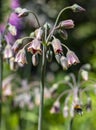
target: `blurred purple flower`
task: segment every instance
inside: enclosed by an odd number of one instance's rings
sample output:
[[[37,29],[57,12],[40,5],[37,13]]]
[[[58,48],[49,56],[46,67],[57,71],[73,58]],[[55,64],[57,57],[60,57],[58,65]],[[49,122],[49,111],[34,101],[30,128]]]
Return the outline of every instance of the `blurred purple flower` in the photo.
[[[18,0],[11,0],[11,8],[14,9],[20,6],[20,1]]]
[[[20,38],[23,26],[23,22],[22,19],[18,18],[18,16],[14,13],[13,12],[10,16],[9,20],[9,24],[10,24],[16,27],[17,31],[17,35],[16,36],[12,36],[12,34],[8,33],[7,32],[7,36],[11,45],[13,45],[13,44],[15,41],[16,40],[19,38]],[[20,7],[20,0],[11,0],[10,4],[11,2],[11,8],[14,9],[18,7]],[[3,24],[1,25],[0,26],[0,30],[2,34],[4,32],[4,28],[5,28]]]
[[[9,23],[15,26],[17,26],[15,27],[19,30],[21,30],[23,25],[22,24],[22,19],[18,18],[18,16],[14,13],[12,13],[9,19]]]
[[[1,35],[3,33],[4,29],[4,24],[0,24],[0,29]]]
[[[16,14],[14,13],[12,13],[9,19],[9,23],[14,26],[16,27],[17,31],[17,35],[15,36],[11,35],[13,34],[8,33],[8,37],[11,44],[12,44],[12,46],[16,39],[17,40],[19,38],[20,38],[23,26],[23,24],[22,19],[18,18]]]
[[[22,31],[23,25],[22,19],[18,18],[18,16],[14,13],[13,12],[10,16],[9,21],[10,24],[16,27],[17,31],[17,35],[16,36],[12,36],[9,32],[8,35],[8,37],[11,44],[12,44],[12,46],[15,41],[16,39],[17,41],[18,37],[19,39]],[[11,8],[14,9],[18,7],[20,7],[20,0],[11,0]]]

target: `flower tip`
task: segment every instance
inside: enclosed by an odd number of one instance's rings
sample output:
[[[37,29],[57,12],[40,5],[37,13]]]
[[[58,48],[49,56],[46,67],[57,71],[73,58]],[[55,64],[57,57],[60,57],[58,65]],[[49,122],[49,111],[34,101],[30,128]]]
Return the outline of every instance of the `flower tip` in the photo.
[[[74,12],[85,12],[86,10],[82,7],[77,4],[73,4],[71,7],[71,8],[73,11]]]
[[[19,18],[23,17],[28,16],[29,12],[30,11],[25,8],[23,8],[23,9],[19,7],[15,9],[15,13],[18,15],[18,19]]]

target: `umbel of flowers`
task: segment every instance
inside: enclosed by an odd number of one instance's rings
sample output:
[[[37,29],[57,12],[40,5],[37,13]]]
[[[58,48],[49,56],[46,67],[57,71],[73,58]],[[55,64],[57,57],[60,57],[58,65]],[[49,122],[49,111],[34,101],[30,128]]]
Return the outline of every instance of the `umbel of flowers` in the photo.
[[[54,35],[59,32],[59,33],[63,34],[64,39],[67,39],[68,37],[67,30],[70,29],[74,28],[74,21],[70,19],[61,21],[58,23],[60,17],[63,12],[68,9],[72,10],[74,12],[82,12],[86,10],[80,6],[76,4],[74,4],[74,5],[63,8],[58,15],[55,22],[54,26],[52,28],[51,25],[49,23],[45,23],[45,24],[41,26],[39,20],[37,16],[33,11],[25,9],[25,8],[18,7],[13,11],[17,14],[18,18],[25,17],[29,15],[30,13],[33,14],[37,22],[38,26],[38,28],[32,32],[31,32],[29,36],[16,40],[11,49],[9,45],[8,47],[7,44],[4,51],[4,58],[8,58],[10,59],[11,67],[13,67],[17,64],[21,66],[28,63],[27,61],[26,54],[28,52],[30,52],[32,55],[32,61],[33,65],[37,65],[39,60],[39,56],[41,56],[42,62],[41,69],[41,73],[40,94],[41,92],[40,101],[39,117],[38,124],[38,130],[42,130],[42,122],[43,104],[44,86],[45,76],[46,62],[47,60],[50,61],[52,60],[52,55],[54,54],[57,61],[62,66],[64,70],[66,70],[72,65],[76,64],[80,62],[78,58],[75,53],[71,50]],[[16,35],[16,28],[13,26],[15,25],[8,24],[8,30],[11,34]],[[67,52],[65,56],[63,52],[63,47],[67,49]],[[12,65],[13,63],[13,66]]]
[[[91,98],[87,92],[91,90],[88,88],[94,89],[94,83],[96,83],[92,80],[90,80],[89,76],[89,72],[88,72],[91,68],[90,64],[86,64],[82,66],[81,67],[79,71],[77,76],[74,75],[74,73],[72,73],[64,77],[64,79],[54,84],[53,85],[52,87],[55,93],[56,93],[56,91],[61,84],[64,84],[68,86],[68,88],[59,95],[55,101],[50,111],[53,115],[53,113],[57,113],[60,112],[61,107],[60,102],[61,98],[65,97],[64,102],[63,111],[62,109],[63,115],[65,118],[69,116],[69,114],[72,118],[77,114],[82,115],[83,113],[83,108],[89,112],[90,110],[91,112],[92,107],[92,103]],[[93,87],[91,86],[92,87],[85,86],[84,88],[84,84],[86,83],[91,84],[93,83]],[[83,96],[86,96],[86,102],[83,101]],[[66,94],[66,98],[65,96]]]
[[[6,38],[7,45],[6,46],[4,52],[4,58],[10,58],[15,60],[10,60],[16,64],[24,66],[23,65],[27,63],[28,63],[27,60],[26,55],[26,51],[31,53],[32,55],[32,61],[33,65],[37,65],[39,58],[38,60],[38,55],[41,55],[42,57],[43,51],[43,45],[45,49],[46,48],[46,57],[49,62],[51,58],[52,60],[53,51],[55,56],[55,57],[58,63],[62,66],[64,70],[67,70],[71,65],[76,64],[80,62],[78,58],[75,53],[71,50],[63,43],[57,38],[53,35],[59,32],[64,34],[63,35],[64,39],[67,39],[68,37],[67,30],[70,29],[74,28],[74,21],[70,19],[62,21],[59,24],[58,21],[61,14],[64,10],[69,9],[73,10],[75,12],[79,12],[84,11],[86,10],[76,4],[75,3],[74,5],[67,7],[62,10],[61,11],[58,16],[54,25],[52,29],[51,25],[48,23],[46,23],[42,26],[41,27],[37,16],[34,12],[33,12],[24,8],[23,10],[21,7],[17,7],[15,10],[15,12],[19,18],[27,16],[31,13],[35,16],[36,19],[38,24],[38,28],[33,32],[31,32],[30,36],[21,38],[22,39],[17,39],[15,43],[13,45],[11,49],[11,47],[7,37]],[[8,23],[8,27],[7,27],[9,32],[13,35],[17,35],[16,27]],[[63,47],[67,49],[67,51],[66,55],[63,54]],[[23,41],[27,40],[29,41],[28,43]]]

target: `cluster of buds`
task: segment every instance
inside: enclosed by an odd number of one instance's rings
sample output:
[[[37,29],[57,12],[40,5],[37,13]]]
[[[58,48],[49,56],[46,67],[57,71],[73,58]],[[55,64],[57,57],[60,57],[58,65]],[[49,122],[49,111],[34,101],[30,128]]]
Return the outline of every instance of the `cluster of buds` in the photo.
[[[60,100],[64,95],[65,99],[64,98],[63,114],[65,118],[69,116],[69,114],[72,118],[73,117],[77,114],[82,115],[83,113],[83,108],[87,110],[86,111],[90,112],[92,108],[92,104],[91,97],[87,94],[85,94],[89,92],[87,91],[91,89],[87,89],[87,87],[81,86],[86,82],[88,82],[89,85],[89,82],[87,81],[91,81],[90,80],[88,76],[88,72],[91,68],[92,67],[88,64],[86,64],[82,66],[79,71],[78,76],[76,76],[72,73],[67,76],[65,76],[64,80],[60,81],[59,82],[54,84],[52,88],[50,89],[54,88],[55,85],[56,87],[55,92],[55,94],[57,90],[60,85],[63,84],[67,85],[71,88],[67,90],[64,90],[57,98],[50,111],[52,113],[57,113],[59,112],[61,107],[60,102]],[[86,103],[84,102],[83,104],[83,94],[86,95]],[[84,72],[82,76],[82,74],[83,70]],[[67,95],[65,98],[65,93]],[[93,88],[94,90],[94,86],[93,84]],[[58,107],[58,112],[57,110]]]
[[[46,46],[46,59],[49,61],[51,61],[53,56],[53,51],[55,56],[55,57],[58,63],[61,64],[62,68],[65,70],[66,70],[72,65],[76,64],[80,62],[78,58],[75,53],[71,50],[63,43],[57,38],[55,37],[55,33],[58,32],[62,35],[63,33],[63,38],[66,39],[68,38],[67,29],[71,29],[74,28],[74,21],[70,19],[62,21],[61,22],[57,24],[58,18],[57,20],[52,29],[51,26],[49,23],[46,23],[41,27],[38,19],[36,15],[36,14],[31,11],[24,8],[23,10],[21,7],[17,7],[14,12],[18,15],[19,19],[20,17],[24,17],[26,16],[30,13],[32,13],[35,17],[37,21],[39,27],[33,32],[31,32],[30,36],[21,38],[22,39],[17,39],[10,50],[9,48],[10,48],[9,46],[5,48],[4,55],[5,58],[10,58],[12,59],[11,62],[13,62],[13,65],[16,64],[23,66],[23,65],[28,63],[27,60],[26,56],[26,52],[30,52],[32,55],[32,62],[35,67],[38,63],[39,59],[39,55],[43,56],[42,55],[43,50],[43,46]],[[70,9],[74,11],[74,12],[79,11],[84,11],[84,9],[78,5],[76,4],[72,6],[67,7]],[[10,34],[16,35],[16,31],[14,27],[10,24],[9,23],[8,30],[12,33]],[[67,51],[66,56],[63,52],[63,47],[67,49]],[[13,55],[10,54],[11,56],[9,57],[9,50],[11,51]]]

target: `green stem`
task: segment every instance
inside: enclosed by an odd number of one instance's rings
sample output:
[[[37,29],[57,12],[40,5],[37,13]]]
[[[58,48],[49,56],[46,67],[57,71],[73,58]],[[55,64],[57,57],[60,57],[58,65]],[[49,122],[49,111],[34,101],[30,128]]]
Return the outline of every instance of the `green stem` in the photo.
[[[57,97],[56,101],[57,100],[58,101],[59,100],[66,94],[69,92],[71,92],[69,89],[64,91]]]
[[[40,23],[38,18],[36,14],[32,11],[28,11],[32,14],[33,14],[37,22],[38,26],[39,27],[40,27]]]
[[[70,50],[65,44],[60,44],[68,50],[66,51],[70,51]]]
[[[75,75],[72,73],[70,75],[71,79],[72,77],[73,82],[73,86],[77,87],[75,86],[77,86],[76,79]]]
[[[72,128],[74,117],[72,117],[69,124],[69,130],[72,130]]]
[[[52,30],[48,36],[47,39],[47,43],[49,39],[52,34],[53,34],[56,27],[59,19],[61,15],[65,10],[70,9],[70,6],[63,8],[59,13],[57,17],[54,25]]]
[[[42,66],[41,71],[41,77],[40,90],[40,103],[39,112],[38,125],[38,130],[42,130],[43,114],[43,110],[44,98],[44,88],[45,76],[46,62],[46,56],[45,58],[46,54],[46,47],[47,46],[43,45],[43,49],[42,60],[42,64],[41,68]]]
[[[2,48],[2,43],[1,42],[2,40],[0,35],[0,126],[1,126],[2,112],[2,84],[3,70],[3,61]]]

